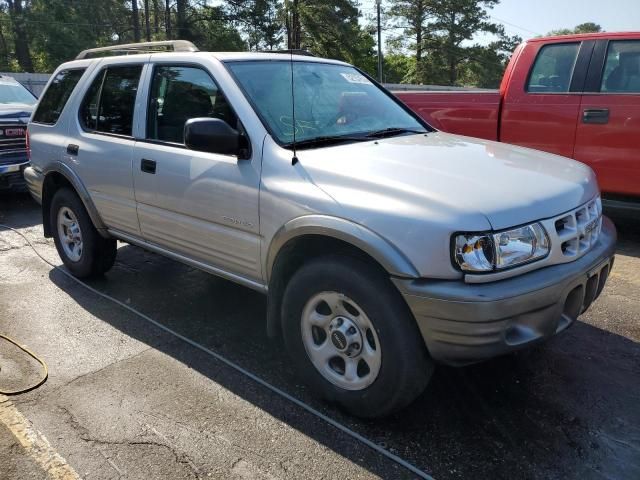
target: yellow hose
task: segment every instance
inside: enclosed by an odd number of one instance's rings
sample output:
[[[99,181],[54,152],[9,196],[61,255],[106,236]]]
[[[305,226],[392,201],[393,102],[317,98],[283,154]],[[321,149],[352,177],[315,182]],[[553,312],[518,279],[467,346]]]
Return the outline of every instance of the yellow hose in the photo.
[[[33,390],[43,384],[47,380],[48,376],[48,368],[45,362],[41,359],[34,353],[27,348],[21,345],[14,340],[0,333],[0,338],[4,339],[13,344],[21,350],[25,352],[40,364],[43,368],[43,374],[41,378],[38,382],[31,386],[19,390],[9,391],[0,390],[0,394],[7,395],[15,395]]]

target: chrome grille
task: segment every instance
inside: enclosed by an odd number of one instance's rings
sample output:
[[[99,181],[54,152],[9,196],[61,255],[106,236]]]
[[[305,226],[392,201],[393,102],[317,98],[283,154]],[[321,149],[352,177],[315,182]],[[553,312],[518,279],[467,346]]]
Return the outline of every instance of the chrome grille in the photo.
[[[586,253],[596,244],[601,232],[602,224],[602,214],[601,199],[597,197],[586,204],[572,211],[562,215],[544,223],[552,223],[555,235],[551,235],[552,247],[553,253],[557,260],[564,261],[569,261],[577,259]],[[547,227],[548,233],[551,229]]]
[[[574,261],[586,254],[597,244],[602,232],[603,219],[601,198],[597,196],[588,202],[566,213],[539,221],[549,236],[550,244],[549,254],[545,258],[512,269],[494,273],[477,275],[469,274],[465,275],[465,281],[469,283],[483,283],[514,276],[518,274],[549,266],[567,263]]]
[[[26,130],[26,125],[20,124],[15,124],[11,125],[0,125],[0,156],[5,156],[15,154],[24,153],[26,150],[26,140],[25,136]]]

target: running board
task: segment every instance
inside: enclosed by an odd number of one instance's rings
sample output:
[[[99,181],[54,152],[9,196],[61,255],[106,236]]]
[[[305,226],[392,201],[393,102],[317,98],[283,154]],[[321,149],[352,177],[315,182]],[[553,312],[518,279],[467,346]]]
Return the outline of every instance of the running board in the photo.
[[[266,285],[230,272],[209,265],[174,252],[149,242],[138,239],[132,236],[114,229],[108,229],[108,233],[115,238],[161,255],[166,256],[174,260],[206,272],[253,289],[262,293],[266,293],[268,289]]]

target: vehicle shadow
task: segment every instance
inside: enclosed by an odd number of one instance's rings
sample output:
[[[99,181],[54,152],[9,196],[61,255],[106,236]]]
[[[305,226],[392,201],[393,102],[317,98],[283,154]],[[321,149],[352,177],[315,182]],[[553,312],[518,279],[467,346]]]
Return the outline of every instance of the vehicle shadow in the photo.
[[[618,242],[617,253],[635,257],[640,257],[640,211],[628,211],[616,209],[605,209],[604,213],[613,221],[616,226],[618,233]]]
[[[0,192],[0,223],[11,226],[15,228],[24,228],[42,224],[42,216],[40,207],[32,198],[28,193]]]
[[[601,471],[613,478],[640,478],[640,409],[640,345],[630,339],[581,322],[549,342],[523,354],[508,356],[465,368],[438,367],[429,388],[414,404],[395,416],[375,421],[361,421],[319,400],[299,382],[280,342],[267,339],[265,330],[266,300],[261,294],[129,245],[120,248],[116,265],[104,278],[92,281],[89,285],[127,304],[173,330],[222,355],[439,478],[533,478],[594,477]],[[133,338],[158,348],[251,403],[377,475],[386,476],[379,462],[355,453],[352,441],[327,430],[328,426],[281,399],[251,385],[198,350],[171,342],[158,342],[157,331],[142,320],[135,320],[114,308],[104,308],[103,301],[81,289],[56,270],[50,270],[49,278],[87,311]]]

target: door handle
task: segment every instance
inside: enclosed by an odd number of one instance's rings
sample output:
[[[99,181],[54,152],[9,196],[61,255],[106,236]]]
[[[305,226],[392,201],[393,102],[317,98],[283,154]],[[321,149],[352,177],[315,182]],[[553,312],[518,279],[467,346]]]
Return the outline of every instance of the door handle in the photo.
[[[582,122],[588,124],[607,124],[609,120],[609,109],[605,108],[595,108],[593,109],[586,109],[583,111]]]
[[[155,174],[156,172],[156,162],[152,160],[148,159],[141,159],[140,169],[143,172],[151,174]]]
[[[69,144],[66,149],[67,153],[71,155],[77,156],[79,152],[79,146],[75,144]]]

